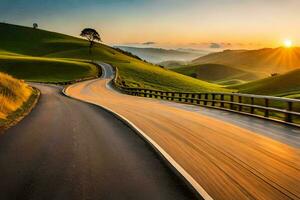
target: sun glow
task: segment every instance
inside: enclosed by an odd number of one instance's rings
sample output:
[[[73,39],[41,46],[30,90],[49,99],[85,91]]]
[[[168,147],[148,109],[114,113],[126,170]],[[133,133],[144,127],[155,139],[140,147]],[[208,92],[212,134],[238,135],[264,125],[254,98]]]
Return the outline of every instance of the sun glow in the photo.
[[[284,45],[284,47],[288,48],[292,47],[293,43],[290,39],[285,39],[283,43]]]

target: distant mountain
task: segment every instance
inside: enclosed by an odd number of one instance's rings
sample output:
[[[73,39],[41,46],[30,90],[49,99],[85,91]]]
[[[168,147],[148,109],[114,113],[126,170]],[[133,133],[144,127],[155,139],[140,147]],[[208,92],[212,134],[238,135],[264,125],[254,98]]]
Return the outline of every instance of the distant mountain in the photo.
[[[192,61],[191,65],[205,64],[210,63],[227,65],[238,68],[244,70],[255,72],[276,73],[284,73],[290,71],[294,69],[300,68],[300,48],[275,48],[274,49],[268,48],[256,50],[226,50],[222,52],[208,54],[208,55],[200,57]]]
[[[204,55],[208,54],[208,52],[199,50],[187,49],[174,50],[174,49],[153,48],[143,48],[137,47],[119,46],[115,46],[115,47],[125,51],[127,51],[149,62],[156,63],[160,63],[160,62],[172,60],[177,61],[190,61]]]

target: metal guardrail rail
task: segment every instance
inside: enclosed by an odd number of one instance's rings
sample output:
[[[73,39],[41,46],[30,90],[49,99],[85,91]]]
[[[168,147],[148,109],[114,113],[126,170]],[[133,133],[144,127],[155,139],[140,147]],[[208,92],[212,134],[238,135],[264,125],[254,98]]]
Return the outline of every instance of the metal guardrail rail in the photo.
[[[220,109],[239,113],[253,116],[272,120],[277,121],[296,126],[300,127],[300,100],[287,98],[258,95],[234,93],[197,93],[175,92],[155,90],[151,89],[139,88],[135,88],[123,86],[118,77],[118,71],[116,68],[116,75],[114,81],[115,86],[122,92],[130,95],[137,96],[160,99],[201,106]]]

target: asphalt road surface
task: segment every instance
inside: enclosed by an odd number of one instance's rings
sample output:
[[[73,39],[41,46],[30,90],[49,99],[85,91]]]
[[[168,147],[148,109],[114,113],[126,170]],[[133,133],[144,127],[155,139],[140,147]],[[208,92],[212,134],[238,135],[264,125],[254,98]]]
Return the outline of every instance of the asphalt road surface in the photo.
[[[41,90],[42,95],[38,104],[30,114],[16,126],[11,128],[0,136],[0,200],[30,199],[53,200],[60,199],[64,200],[105,199],[195,199],[194,194],[164,164],[147,144],[128,127],[109,113],[97,107],[61,95],[62,88],[57,86],[35,85]]]
[[[215,199],[276,199],[280,200],[287,199],[300,199],[300,158],[298,128],[286,127],[267,121],[239,115],[229,115],[224,112],[192,106],[146,98],[126,95],[114,91],[108,84],[113,74],[110,66],[106,64],[101,64],[104,70],[104,79],[92,80],[75,84],[69,87],[66,92],[70,95],[79,99],[104,106],[125,117],[145,133],[169,154],[181,167],[185,169],[210,196]]]

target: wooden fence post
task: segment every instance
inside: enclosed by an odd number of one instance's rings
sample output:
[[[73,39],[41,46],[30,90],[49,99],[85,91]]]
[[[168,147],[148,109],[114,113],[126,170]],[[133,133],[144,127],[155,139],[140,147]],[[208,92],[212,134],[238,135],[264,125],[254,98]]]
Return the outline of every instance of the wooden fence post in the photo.
[[[269,116],[269,110],[267,109],[265,109],[265,112],[264,117],[268,118]],[[267,107],[268,109],[269,105],[269,99],[266,98],[265,101],[265,107]]]
[[[251,109],[251,114],[254,114],[254,106],[253,108],[254,102],[254,97],[251,97],[251,106],[252,104]]]
[[[291,123],[293,122],[292,115],[293,114],[287,113],[286,112],[285,121]],[[288,100],[287,105],[288,103],[287,107],[287,111],[292,111],[293,109],[293,104],[290,100],[289,102]]]
[[[224,94],[221,94],[220,98],[222,102],[221,103],[221,108],[224,108],[224,101],[223,103],[224,99]]]
[[[240,103],[242,103],[242,97],[240,96],[238,96],[238,103],[242,104]],[[242,111],[242,105],[239,105],[239,107],[238,111]]]
[[[232,93],[230,96],[230,100],[231,104],[230,105],[230,109],[233,110],[233,109],[234,95]]]
[[[205,93],[204,98],[204,105],[207,105],[208,95],[209,94]]]
[[[178,93],[179,97],[179,100],[181,103],[182,99],[182,93]]]
[[[191,97],[192,98],[191,101],[192,105],[194,103],[195,95],[196,94],[192,94]]]
[[[215,106],[215,94],[212,94],[212,106]]]

